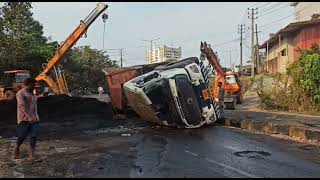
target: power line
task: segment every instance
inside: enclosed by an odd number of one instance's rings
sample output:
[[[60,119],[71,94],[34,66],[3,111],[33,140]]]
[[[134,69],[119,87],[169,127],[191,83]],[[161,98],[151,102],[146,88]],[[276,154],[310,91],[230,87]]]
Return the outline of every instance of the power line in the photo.
[[[261,3],[265,3],[263,2],[256,2],[256,3],[248,7],[251,8],[249,7],[254,7]]]
[[[261,27],[266,26],[274,23],[278,21],[280,21],[288,18],[295,15],[291,14],[289,15],[276,20],[270,22],[259,26]],[[309,7],[307,6],[297,11],[296,12],[296,13],[301,11]]]
[[[107,49],[107,53],[109,51],[119,51],[120,57],[120,66],[122,69],[123,65],[123,52],[124,48],[119,48],[117,49]]]
[[[154,38],[156,39],[146,40],[141,40],[143,41],[150,42],[150,46],[151,44],[150,49],[152,53],[153,46],[153,42],[160,39],[161,38]]]
[[[261,9],[259,10],[262,11],[268,11],[274,8],[279,6],[282,2],[278,2],[274,4],[269,7],[264,7]]]
[[[292,16],[293,16],[295,15],[291,14],[287,16],[286,16],[271,22],[261,25],[260,28],[266,26],[277,23],[281,22],[281,21],[286,19]],[[301,11],[306,9],[307,8],[309,7],[307,6],[295,12],[296,13],[300,12]],[[264,30],[273,28],[273,26],[268,26],[270,27],[264,28]]]
[[[218,47],[222,46],[226,44],[228,44],[232,42],[234,42],[240,39],[238,38],[235,39],[221,43],[220,43],[216,45],[211,45],[214,47]]]
[[[193,38],[191,39],[177,41],[165,42],[163,43],[168,44],[173,44],[185,42],[195,42],[200,40],[196,40]],[[208,37],[212,37],[217,35],[220,34],[226,34],[235,33],[238,31],[231,31],[227,32],[225,31],[223,32],[219,32],[207,35],[204,39]]]
[[[257,6],[257,4],[252,6],[249,6],[249,8],[257,7],[256,8],[264,7],[269,6],[267,5],[271,3],[269,2],[261,2],[259,3],[263,3],[265,4],[261,4]]]
[[[272,11],[267,12],[260,15],[259,16],[259,17],[264,16],[271,13],[279,10],[284,8],[288,6],[288,4],[282,4],[285,6],[278,6],[278,8],[277,8]]]
[[[292,14],[289,15],[276,20],[270,22],[262,25],[259,26],[262,27],[275,23],[275,22],[283,20],[293,16]]]

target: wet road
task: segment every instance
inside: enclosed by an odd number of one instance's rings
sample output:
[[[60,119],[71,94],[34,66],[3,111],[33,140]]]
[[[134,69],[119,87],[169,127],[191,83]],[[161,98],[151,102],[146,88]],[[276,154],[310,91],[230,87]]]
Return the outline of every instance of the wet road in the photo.
[[[238,129],[232,129],[214,125],[198,129],[175,129],[167,128],[153,129],[148,125],[134,125],[128,125],[118,126],[89,131],[80,131],[72,135],[59,137],[41,137],[36,153],[36,161],[31,163],[24,159],[16,161],[11,158],[15,140],[10,140],[0,139],[0,177],[125,177],[185,177],[189,178],[202,177],[222,178],[227,177],[248,177],[252,178],[259,177],[320,177],[320,147],[298,143],[261,134],[252,133]]]
[[[129,173],[129,177],[212,177],[216,178],[221,177],[249,177],[253,178],[258,177],[320,177],[320,148],[314,146],[297,143],[260,134],[251,133],[236,129],[226,128],[218,126],[213,126],[199,129],[183,130],[162,129],[154,130],[150,129],[138,134],[138,143],[135,144],[134,148],[136,155],[133,166]]]

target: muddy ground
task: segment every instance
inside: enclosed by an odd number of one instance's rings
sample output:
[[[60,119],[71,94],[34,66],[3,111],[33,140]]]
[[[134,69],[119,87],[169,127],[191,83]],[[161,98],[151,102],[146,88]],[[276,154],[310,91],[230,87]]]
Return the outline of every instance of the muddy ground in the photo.
[[[319,153],[319,147],[295,143],[289,141],[273,138],[269,136],[250,133],[235,129],[231,129],[213,125],[197,129],[178,129],[153,127],[137,119],[117,121],[114,125],[109,125],[96,129],[79,131],[67,136],[58,136],[54,134],[45,137],[41,136],[36,152],[34,161],[30,162],[25,159],[26,151],[22,152],[23,157],[19,160],[12,159],[12,152],[14,145],[14,139],[8,138],[0,138],[0,177],[114,177],[118,178],[161,177],[177,177],[181,178],[210,177],[220,178],[229,177],[319,177],[320,158]]]
[[[121,138],[129,139],[136,132],[135,128],[147,125],[138,120],[121,119],[113,115],[111,104],[100,101],[94,98],[70,97],[66,96],[52,96],[38,99],[38,110],[40,118],[40,134],[34,162],[26,161],[26,157],[29,140],[28,138],[21,148],[21,159],[16,160],[12,158],[16,137],[16,101],[0,101],[0,177],[85,177],[89,176],[93,174],[97,175],[99,170],[106,164],[115,163],[122,158],[116,151],[112,152],[107,152],[111,145],[115,151],[118,147],[122,150],[131,146],[130,143],[121,144]],[[99,168],[93,171],[87,172],[87,168],[93,166]],[[121,174],[121,167],[119,167],[119,174]]]
[[[136,142],[135,134],[145,126],[150,126],[140,121],[130,120],[115,120],[112,122],[100,123],[99,127],[90,125],[90,122],[102,122],[105,120],[95,117],[73,117],[87,123],[83,123],[75,128],[68,128],[68,130],[61,130],[57,133],[51,132],[49,133],[42,131],[39,139],[34,161],[29,162],[26,158],[29,139],[28,138],[22,147],[21,154],[21,159],[16,160],[12,158],[15,141],[15,137],[0,139],[0,177],[93,177],[100,177],[99,172],[104,171],[100,176],[119,177],[125,177],[129,175],[123,173],[132,166],[133,157],[130,155],[135,150],[131,148]],[[56,124],[51,124],[60,128],[65,128]]]

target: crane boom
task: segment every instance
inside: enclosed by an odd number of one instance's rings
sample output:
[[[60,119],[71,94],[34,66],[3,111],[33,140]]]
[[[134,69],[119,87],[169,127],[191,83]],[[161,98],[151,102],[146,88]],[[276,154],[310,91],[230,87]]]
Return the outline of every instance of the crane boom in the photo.
[[[71,49],[74,44],[80,39],[82,35],[86,33],[86,31],[88,28],[105,9],[107,9],[108,5],[103,3],[98,3],[96,8],[83,20],[80,21],[80,24],[68,37],[61,45],[58,49],[55,55],[49,60],[44,69],[35,79],[38,81],[46,81],[49,86],[55,93],[60,94],[64,94],[63,90],[59,90],[59,86],[55,83],[51,77],[49,76],[54,67],[59,64],[62,58],[66,53],[67,51]]]
[[[205,42],[201,42],[201,45],[200,49],[203,56],[205,55],[210,64],[214,67],[215,71],[220,75],[223,76],[224,72],[223,69],[220,64],[216,54],[215,54],[210,46],[211,45],[209,45],[204,41]]]

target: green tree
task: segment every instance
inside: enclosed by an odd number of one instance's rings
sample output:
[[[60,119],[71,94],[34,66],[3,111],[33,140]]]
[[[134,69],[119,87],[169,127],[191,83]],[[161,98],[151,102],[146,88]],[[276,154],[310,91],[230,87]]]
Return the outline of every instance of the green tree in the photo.
[[[41,69],[41,64],[45,62],[52,54],[54,47],[51,43],[47,43],[47,38],[43,36],[43,28],[41,24],[32,17],[31,7],[32,9],[31,2],[5,2],[1,8],[0,15],[0,71],[12,69],[26,69],[31,71],[33,75],[37,75]]]
[[[105,52],[95,49],[90,48],[90,46],[79,46],[81,47],[76,47],[71,50],[66,56],[66,61],[62,64],[64,68],[67,81],[69,88],[74,93],[78,93],[76,92],[85,88],[91,92],[96,94],[98,86],[103,86],[106,90],[106,78],[102,70],[103,68],[114,67],[118,67],[115,61],[110,60],[108,55],[105,54]]]

